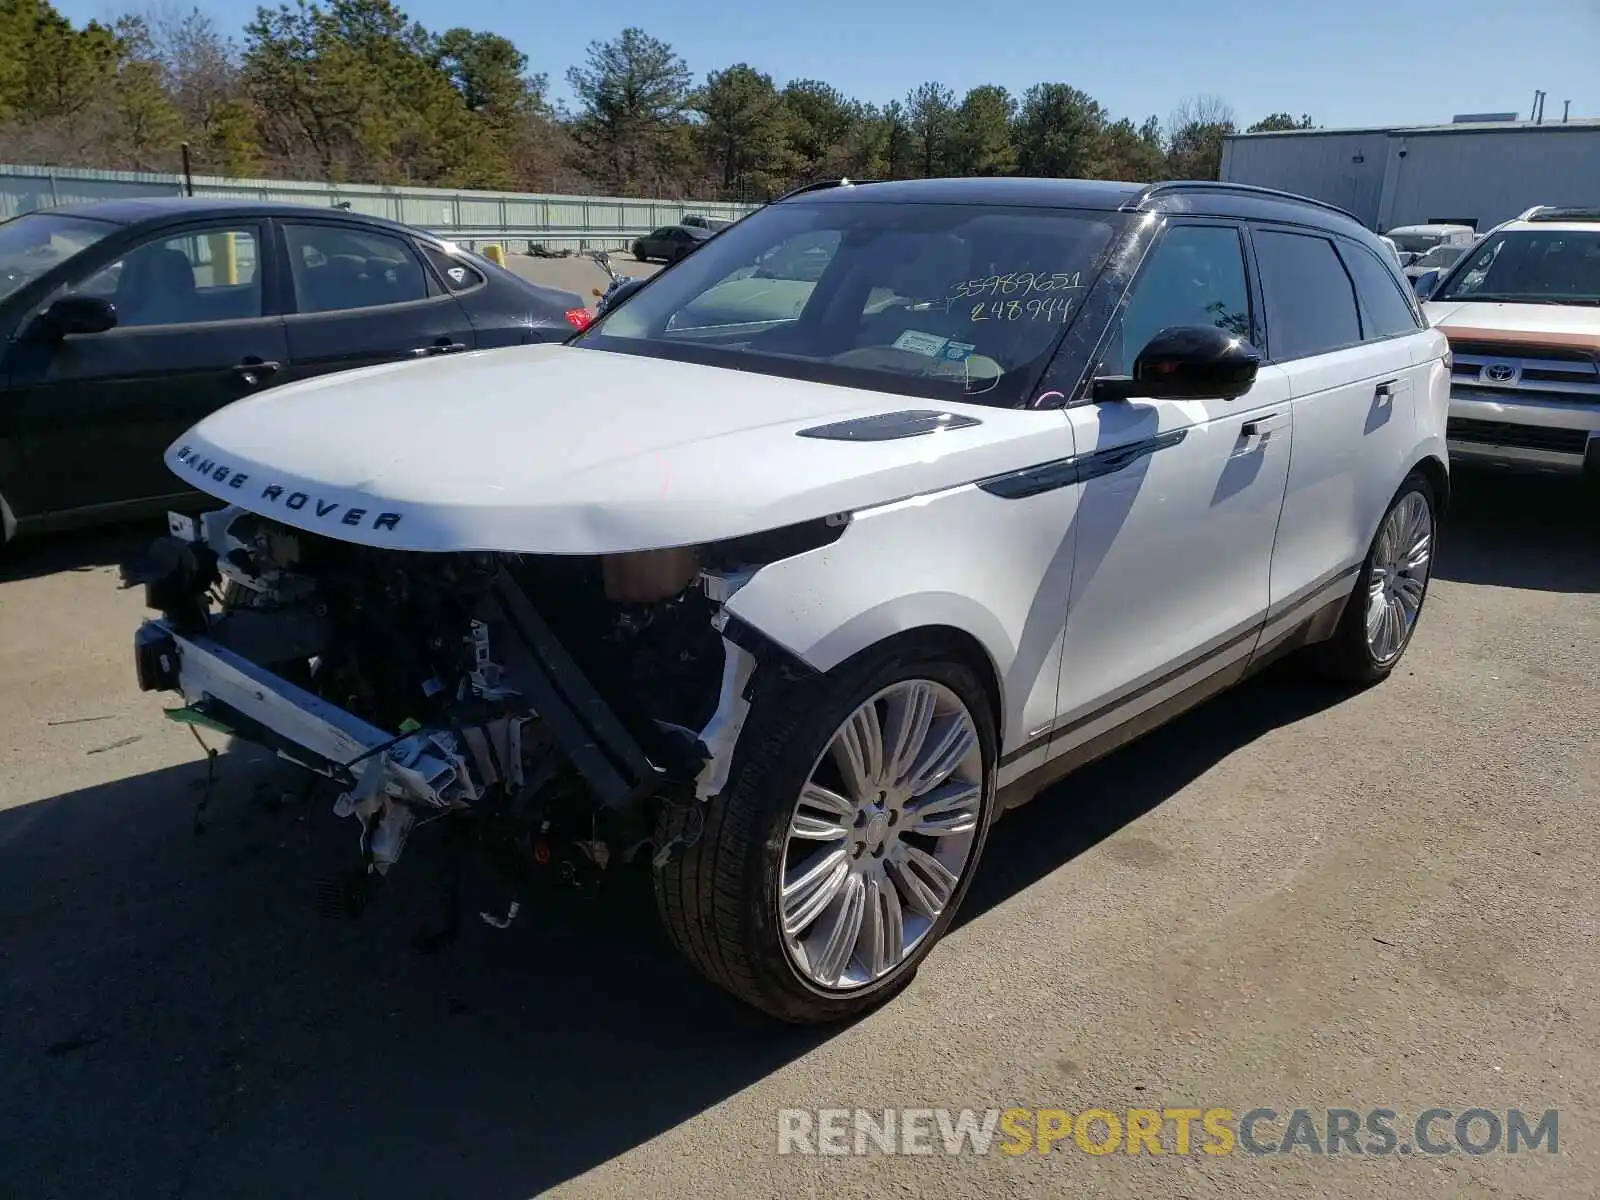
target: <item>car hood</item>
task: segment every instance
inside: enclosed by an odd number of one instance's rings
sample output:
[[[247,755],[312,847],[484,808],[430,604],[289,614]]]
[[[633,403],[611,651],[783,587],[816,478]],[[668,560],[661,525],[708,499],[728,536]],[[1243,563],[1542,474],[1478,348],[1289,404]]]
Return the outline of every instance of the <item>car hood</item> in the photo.
[[[173,473],[209,494],[296,527],[361,544],[416,551],[492,551],[567,554],[614,553],[712,542],[925,494],[1071,453],[1069,428],[1060,413],[939,404],[856,389],[570,346],[546,345],[477,352],[335,374],[265,392],[213,413],[170,446],[165,459]],[[956,413],[979,423],[891,440],[847,440],[796,435],[813,426],[910,410]]]
[[[1591,349],[1600,349],[1600,307],[1581,305],[1496,303],[1476,303],[1447,300],[1426,303],[1423,307],[1431,325],[1452,338],[1490,342],[1541,344],[1555,343]]]

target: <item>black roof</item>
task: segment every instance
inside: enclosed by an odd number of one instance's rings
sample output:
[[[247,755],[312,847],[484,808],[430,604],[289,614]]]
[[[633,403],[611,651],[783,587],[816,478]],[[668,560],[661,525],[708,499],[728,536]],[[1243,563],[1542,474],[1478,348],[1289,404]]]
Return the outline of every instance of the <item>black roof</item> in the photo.
[[[805,203],[957,204],[1065,208],[1093,211],[1150,211],[1282,221],[1342,232],[1350,236],[1376,237],[1350,213],[1321,201],[1289,193],[1227,182],[1178,180],[1155,183],[1045,178],[998,177],[922,179],[894,181],[841,181],[812,184],[787,195]]]
[[[155,222],[187,220],[199,216],[227,215],[234,216],[311,216],[349,220],[354,222],[417,231],[391,219],[329,206],[278,202],[241,197],[215,197],[153,196],[109,200],[58,206],[47,211],[127,226]]]
[[[1118,211],[1146,185],[1108,181],[1013,177],[965,177],[861,182],[848,185],[813,184],[793,195],[805,195],[807,203],[854,202],[1002,205],[1024,207],[1072,208],[1095,211]]]

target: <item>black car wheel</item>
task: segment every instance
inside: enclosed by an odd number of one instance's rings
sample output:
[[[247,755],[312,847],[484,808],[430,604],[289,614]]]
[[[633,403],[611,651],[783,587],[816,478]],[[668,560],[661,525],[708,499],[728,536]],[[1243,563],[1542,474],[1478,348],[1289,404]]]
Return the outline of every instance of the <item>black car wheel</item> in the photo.
[[[648,261],[647,256],[641,243],[635,243],[633,247],[633,254],[637,261],[641,263]]]

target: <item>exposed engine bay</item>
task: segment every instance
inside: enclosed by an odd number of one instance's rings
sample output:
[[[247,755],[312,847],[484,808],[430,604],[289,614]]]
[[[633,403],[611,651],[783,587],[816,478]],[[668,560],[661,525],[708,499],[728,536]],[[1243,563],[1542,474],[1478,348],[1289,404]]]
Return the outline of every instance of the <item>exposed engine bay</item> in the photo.
[[[662,803],[694,804],[722,787],[749,698],[758,658],[733,640],[722,604],[761,565],[837,538],[842,522],[818,522],[719,545],[601,556],[562,556],[394,551],[344,543],[234,507],[195,519],[175,515],[144,563],[128,573],[163,617],[142,626],[135,645],[142,689],[178,691],[209,725],[266,747],[339,785],[336,813],[358,818],[363,869],[382,875],[397,861],[413,828],[448,814],[484,820],[514,853],[539,858],[548,838],[568,836],[600,867],[613,855],[633,856],[650,842],[654,810]]]

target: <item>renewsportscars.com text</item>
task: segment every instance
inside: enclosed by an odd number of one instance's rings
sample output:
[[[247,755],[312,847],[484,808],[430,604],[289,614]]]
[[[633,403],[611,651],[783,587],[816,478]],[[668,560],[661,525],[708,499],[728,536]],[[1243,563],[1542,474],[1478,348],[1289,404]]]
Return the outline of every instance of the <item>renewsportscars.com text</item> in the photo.
[[[1558,1110],[1426,1108],[1410,1118],[1393,1108],[1255,1108],[1242,1111],[1219,1107],[1186,1106],[1159,1108],[1088,1108],[1076,1111],[1053,1108],[962,1109],[910,1108],[869,1109],[851,1108],[785,1109],[777,1112],[778,1153],[786,1155],[1037,1155],[1060,1151],[1093,1155],[1236,1155],[1389,1156],[1516,1153],[1558,1154]]]

